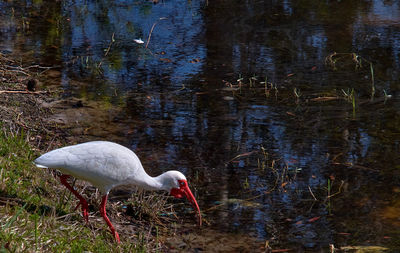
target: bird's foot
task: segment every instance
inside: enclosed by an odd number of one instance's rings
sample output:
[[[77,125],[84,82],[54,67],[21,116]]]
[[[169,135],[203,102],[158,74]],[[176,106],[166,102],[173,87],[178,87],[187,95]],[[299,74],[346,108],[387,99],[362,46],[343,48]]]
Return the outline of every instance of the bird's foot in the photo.
[[[115,231],[113,232],[114,236],[114,237],[117,243],[121,243],[120,242],[119,234]]]
[[[75,210],[80,206],[82,206],[82,214],[87,224],[88,222],[89,213],[88,210],[89,212],[87,201],[85,199],[81,199],[77,206],[76,206],[74,210]]]

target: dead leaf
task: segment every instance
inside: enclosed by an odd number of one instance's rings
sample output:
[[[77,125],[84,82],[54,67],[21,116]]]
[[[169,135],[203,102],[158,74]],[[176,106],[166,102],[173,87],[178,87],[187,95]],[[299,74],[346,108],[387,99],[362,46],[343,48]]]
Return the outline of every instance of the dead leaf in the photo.
[[[193,59],[189,62],[192,63],[199,63],[200,61],[200,59],[196,58],[194,59]]]
[[[307,221],[311,223],[316,221],[316,220],[320,219],[320,216],[315,217],[311,218]]]
[[[165,62],[169,63],[173,61],[168,58],[159,58],[159,60]]]
[[[234,99],[234,97],[229,96],[225,96],[224,95],[223,100],[228,101],[233,101]]]

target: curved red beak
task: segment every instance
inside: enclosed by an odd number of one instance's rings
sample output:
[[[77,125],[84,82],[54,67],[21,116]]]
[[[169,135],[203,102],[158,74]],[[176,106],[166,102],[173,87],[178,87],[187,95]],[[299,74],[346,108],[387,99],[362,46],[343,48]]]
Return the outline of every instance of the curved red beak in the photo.
[[[186,180],[178,180],[180,186],[179,190],[178,188],[173,188],[170,193],[173,196],[177,198],[182,198],[184,194],[186,197],[192,205],[193,207],[193,209],[197,210],[198,222],[199,226],[203,225],[202,224],[201,215],[200,209],[195,198],[190,189]]]

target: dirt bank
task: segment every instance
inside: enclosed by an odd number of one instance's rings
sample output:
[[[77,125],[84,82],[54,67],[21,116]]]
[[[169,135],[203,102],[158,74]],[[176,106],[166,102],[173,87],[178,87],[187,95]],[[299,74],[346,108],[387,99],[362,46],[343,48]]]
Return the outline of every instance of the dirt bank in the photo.
[[[66,132],[55,123],[48,120],[54,112],[51,107],[45,105],[53,103],[58,100],[58,96],[60,92],[59,88],[53,85],[51,88],[44,88],[41,81],[46,78],[46,72],[51,73],[52,68],[48,67],[43,67],[36,65],[22,66],[12,59],[12,56],[6,56],[0,53],[0,118],[3,128],[15,131],[23,131],[29,135],[29,142],[38,149],[42,150],[46,150],[51,146],[58,146],[62,144],[67,136]]]

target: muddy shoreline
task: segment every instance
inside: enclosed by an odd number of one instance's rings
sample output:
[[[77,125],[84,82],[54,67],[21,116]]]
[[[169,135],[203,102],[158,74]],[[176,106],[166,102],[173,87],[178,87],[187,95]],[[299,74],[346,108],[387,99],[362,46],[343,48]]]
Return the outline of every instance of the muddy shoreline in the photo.
[[[31,68],[18,65],[17,63],[8,56],[0,55],[0,64],[1,68],[0,77],[1,82],[0,91],[0,117],[3,128],[15,131],[23,131],[30,136],[28,139],[31,145],[38,150],[47,150],[50,148],[59,146],[65,143],[65,139],[68,134],[64,129],[52,122],[47,119],[55,112],[52,108],[44,105],[53,103],[59,99],[60,90],[55,86],[44,88],[41,81],[45,77],[41,70],[37,68],[35,71]],[[27,90],[27,84],[33,80],[36,84],[33,91]]]
[[[29,142],[38,150],[43,151],[50,150],[65,145],[78,143],[102,138],[107,135],[109,140],[117,141],[123,139],[116,134],[119,129],[107,124],[114,120],[108,115],[120,115],[120,109],[112,106],[105,107],[101,102],[86,101],[72,97],[63,98],[62,95],[63,90],[60,86],[60,73],[57,67],[42,67],[38,65],[20,66],[10,57],[0,54],[0,81],[0,117],[3,127],[18,130],[22,130],[30,135]],[[34,90],[28,90],[28,84],[33,80],[35,84]]]

